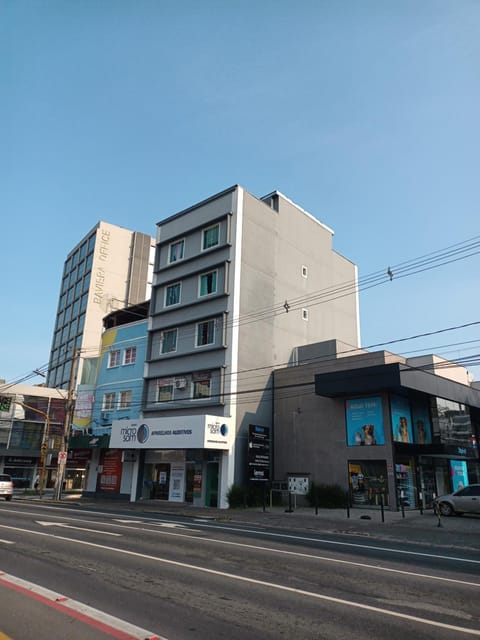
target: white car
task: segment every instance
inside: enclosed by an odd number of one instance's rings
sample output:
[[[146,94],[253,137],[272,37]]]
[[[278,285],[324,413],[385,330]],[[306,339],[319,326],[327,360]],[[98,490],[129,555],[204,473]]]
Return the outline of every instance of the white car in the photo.
[[[434,503],[440,514],[444,516],[457,515],[461,515],[464,513],[475,513],[480,514],[480,484],[471,484],[456,491],[436,498]]]
[[[0,496],[2,496],[8,501],[12,500],[13,492],[13,482],[10,475],[4,474],[0,474]]]

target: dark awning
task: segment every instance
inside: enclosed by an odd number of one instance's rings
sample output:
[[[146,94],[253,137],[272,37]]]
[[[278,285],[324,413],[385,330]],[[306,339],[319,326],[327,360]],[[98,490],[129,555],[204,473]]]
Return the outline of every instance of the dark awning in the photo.
[[[442,398],[475,407],[480,408],[480,391],[428,371],[412,367],[397,362],[397,363],[328,372],[315,375],[315,394],[330,397],[346,397],[383,392],[390,392],[400,394],[407,394],[412,391]]]

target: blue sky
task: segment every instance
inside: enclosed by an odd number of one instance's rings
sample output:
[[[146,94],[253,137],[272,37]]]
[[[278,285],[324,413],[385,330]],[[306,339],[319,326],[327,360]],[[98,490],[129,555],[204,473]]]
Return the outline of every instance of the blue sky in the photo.
[[[67,253],[100,219],[154,235],[157,221],[238,182],[257,197],[278,189],[335,231],[334,248],[357,264],[362,277],[480,235],[479,194],[480,4],[477,0],[362,0],[241,0],[75,0],[0,0],[0,209],[2,221],[1,269],[4,291],[1,318],[0,376],[11,381],[48,362],[62,267]],[[362,345],[366,346],[480,321],[478,286],[480,254],[360,292]],[[389,350],[409,355],[433,351],[452,359],[480,353],[480,325],[390,345]],[[480,367],[471,367],[479,380]]]

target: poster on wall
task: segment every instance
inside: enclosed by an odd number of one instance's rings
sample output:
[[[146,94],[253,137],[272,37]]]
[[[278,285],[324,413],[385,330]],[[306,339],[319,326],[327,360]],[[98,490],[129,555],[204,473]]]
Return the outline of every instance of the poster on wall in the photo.
[[[467,465],[466,461],[456,460],[450,460],[450,471],[452,483],[453,491],[456,491],[463,488],[468,485],[468,478]]]
[[[414,442],[418,444],[432,444],[432,431],[429,407],[427,403],[413,402],[411,406],[412,412],[413,432]]]
[[[172,463],[170,470],[169,500],[183,502],[184,498],[184,483],[185,469],[184,465],[173,465]]]
[[[392,395],[390,398],[392,430],[392,436],[394,441],[405,443],[412,443],[413,439],[412,422],[411,417],[410,404],[408,398]]]
[[[97,487],[100,492],[117,493],[121,490],[120,489],[122,470],[122,460],[121,462],[122,452],[120,449],[112,449],[104,451],[102,458],[101,472],[98,478],[98,483]]]
[[[380,397],[368,397],[366,398],[358,398],[346,401],[346,412],[347,442],[348,446],[360,446],[385,445],[382,400]]]

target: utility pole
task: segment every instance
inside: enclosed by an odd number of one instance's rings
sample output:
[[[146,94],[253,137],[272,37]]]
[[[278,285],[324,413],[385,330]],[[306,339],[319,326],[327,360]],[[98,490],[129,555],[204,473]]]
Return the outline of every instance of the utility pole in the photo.
[[[61,447],[58,456],[58,466],[53,498],[55,500],[61,500],[66,464],[66,460],[68,452],[68,446],[71,426],[74,408],[74,397],[76,377],[77,363],[79,355],[79,350],[74,348],[72,359],[72,363],[69,381],[64,424],[64,431],[61,443]]]

